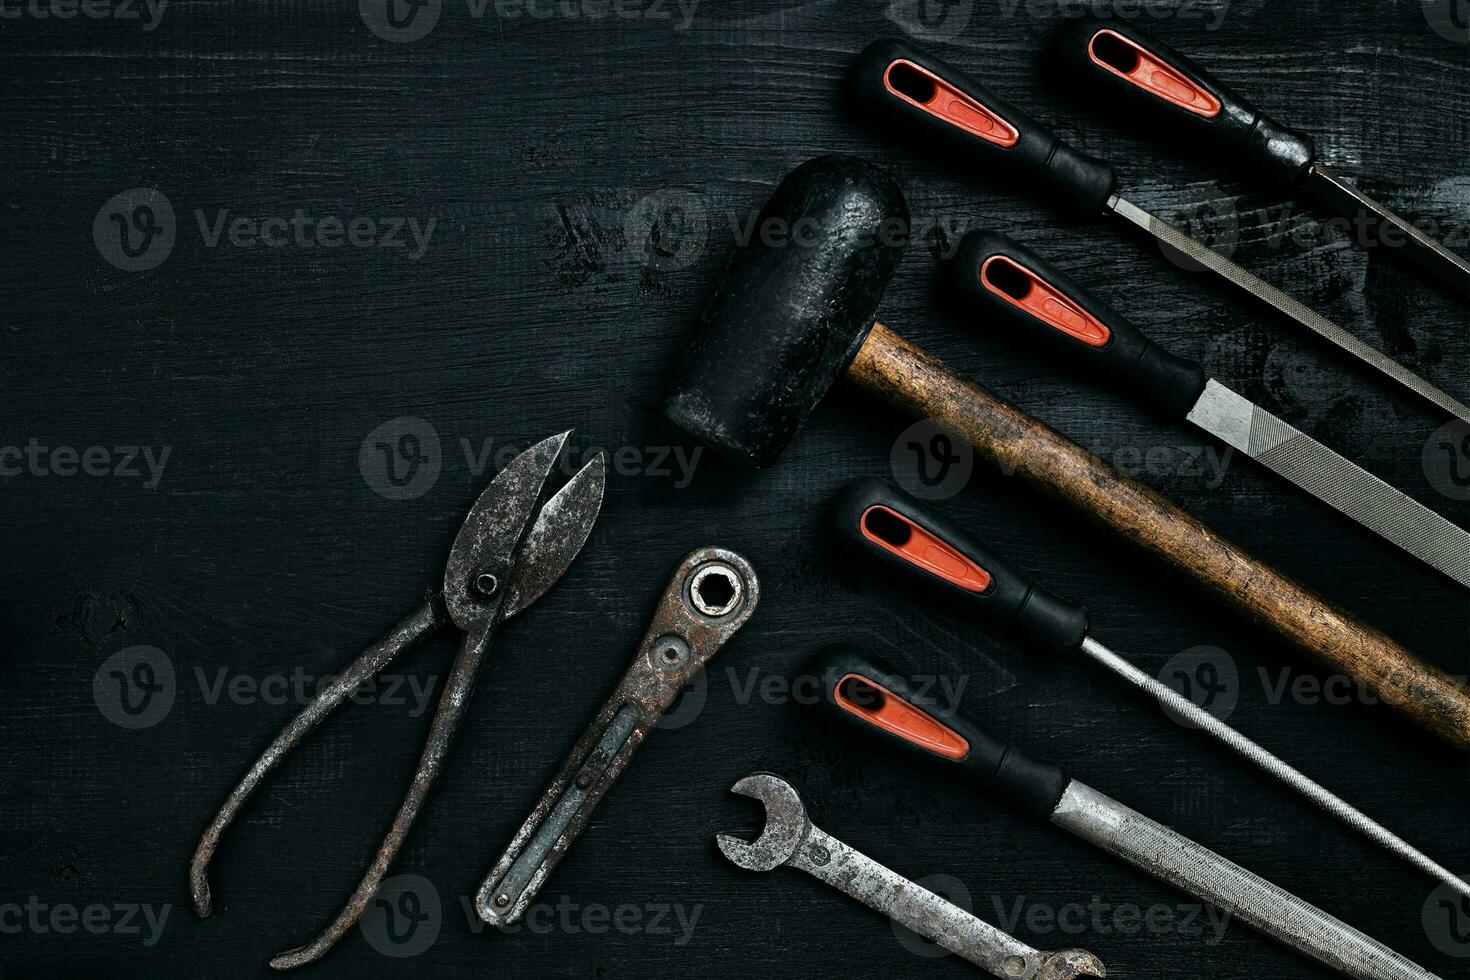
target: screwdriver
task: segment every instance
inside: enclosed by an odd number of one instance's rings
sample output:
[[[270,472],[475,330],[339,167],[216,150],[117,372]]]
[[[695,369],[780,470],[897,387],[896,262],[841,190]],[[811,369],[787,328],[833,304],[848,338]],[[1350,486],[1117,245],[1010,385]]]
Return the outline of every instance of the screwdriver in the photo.
[[[997,231],[977,230],[965,236],[947,270],[950,284],[970,310],[984,312],[986,321],[1007,325],[1006,336],[1035,341],[1042,349],[1053,351],[1101,382],[1145,403],[1168,418],[1184,418],[1461,584],[1470,588],[1470,533],[1206,375],[1199,363],[1175,356],[1158,346],[1115,310],[1030,250]]]
[[[1055,661],[1078,654],[1096,662],[1155,699],[1168,716],[1183,719],[1354,830],[1464,896],[1470,896],[1470,885],[1327,789],[1164,684],[1144,672],[1091,636],[1089,611],[1046,590],[949,521],[890,484],[876,479],[853,482],[836,497],[830,514],[839,542],[937,596],[959,603],[988,627],[997,628],[1033,651]]]
[[[983,787],[987,797],[1006,797],[1025,814],[1048,822],[1221,911],[1341,975],[1359,980],[1438,980],[1437,976],[1339,919],[1196,842],[1074,778],[1058,766],[1036,758],[984,727],[957,707],[944,713],[902,675],[869,659],[849,643],[823,649],[809,668],[820,681],[821,698],[815,703],[850,726],[908,751]]]
[[[1074,149],[1052,132],[957,69],[901,39],[876,40],[857,57],[848,84],[858,113],[884,120],[905,134],[956,155],[957,163],[1007,173],[1029,192],[1071,216],[1113,215],[1138,228],[1299,325],[1310,330],[1447,412],[1470,423],[1470,408],[1337,325],[1161,219],[1117,194],[1117,175],[1111,164]]]
[[[1088,15],[1070,22],[1055,35],[1051,52],[1070,89],[1083,91],[1088,100],[1125,119],[1148,119],[1151,136],[1178,136],[1185,144],[1229,159],[1269,187],[1306,196],[1317,204],[1354,222],[1366,218],[1380,229],[1392,228],[1428,272],[1463,296],[1470,296],[1470,264],[1419,228],[1350,185],[1321,162],[1312,138],[1279,123],[1211,76],[1191,59],[1129,24]]]

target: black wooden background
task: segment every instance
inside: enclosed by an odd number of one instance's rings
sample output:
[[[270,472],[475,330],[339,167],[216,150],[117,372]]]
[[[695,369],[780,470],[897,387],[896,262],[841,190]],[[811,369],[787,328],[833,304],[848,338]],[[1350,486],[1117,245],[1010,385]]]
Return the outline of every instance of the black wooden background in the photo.
[[[672,4],[433,0],[397,33],[371,1],[137,4],[4,0],[0,21],[4,290],[0,409],[4,648],[0,690],[0,976],[264,976],[269,955],[310,938],[338,910],[398,803],[429,720],[407,683],[438,684],[453,649],[444,638],[392,669],[397,689],[334,717],[246,811],[215,862],[216,915],[193,918],[184,870],[200,829],[244,769],[302,702],[281,684],[331,673],[434,588],[462,514],[512,448],[575,425],[577,451],[620,451],[598,529],[560,586],[501,633],[441,787],[400,861],[394,903],[314,969],[316,976],[411,976],[446,970],[530,976],[974,976],[961,961],[928,957],[878,917],[795,871],[744,874],[718,856],[715,831],[757,829],[757,808],[726,793],[737,777],[763,767],[794,781],[818,824],[898,870],[948,892],[1039,946],[1092,948],[1118,977],[1300,978],[1326,974],[1239,926],[1219,936],[1187,899],[1053,829],[831,731],[782,686],[822,642],[847,637],[912,670],[962,682],[966,706],[1080,777],[1337,914],[1446,977],[1470,976],[1470,919],[1426,879],[1324,818],[1088,666],[1043,665],[836,562],[819,533],[819,507],[850,478],[909,471],[907,424],[858,396],[830,398],[776,467],[756,474],[705,455],[685,474],[693,445],[654,411],[662,374],[746,224],[786,170],[821,152],[850,152],[890,166],[905,185],[920,235],[886,298],[884,321],[1456,674],[1470,673],[1470,608],[1463,590],[1242,459],[1216,473],[1209,437],[1082,386],[933,304],[936,263],[969,227],[997,226],[1043,252],[1211,373],[1464,525],[1470,459],[1442,416],[1175,265],[1155,247],[1106,224],[1071,225],[978,174],[884,142],[837,108],[839,80],[852,55],[875,36],[909,34],[1119,164],[1130,197],[1179,221],[1456,395],[1470,400],[1466,306],[1319,225],[1324,216],[1078,111],[1037,73],[1040,42],[1070,7],[1052,0]],[[1151,672],[1208,681],[1236,724],[1452,867],[1470,873],[1465,761],[1071,515],[978,465],[965,491],[937,503],[1094,613],[1097,636]],[[1452,2],[1188,2],[1126,6],[1125,11],[1318,140],[1326,157],[1385,200],[1467,246],[1470,50]],[[532,926],[500,936],[466,913],[468,898],[630,656],[671,568],[704,543],[738,548],[760,571],[765,599],[667,731],[655,733],[546,889]],[[297,213],[340,245],[247,246],[253,226]],[[422,465],[401,489],[384,476],[381,446],[408,451]],[[132,228],[128,259],[113,219],[160,215],[161,236]]]

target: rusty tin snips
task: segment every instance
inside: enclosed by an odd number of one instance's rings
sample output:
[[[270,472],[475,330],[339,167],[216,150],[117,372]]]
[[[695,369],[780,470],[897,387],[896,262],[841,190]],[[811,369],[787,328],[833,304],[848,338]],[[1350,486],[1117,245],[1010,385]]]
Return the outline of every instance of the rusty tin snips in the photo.
[[[587,825],[592,814],[659,719],[707,662],[748,620],[759,600],[759,582],[750,564],[738,553],[717,547],[703,547],[683,558],[664,592],[635,657],[613,693],[590,722],[541,797],[479,889],[475,903],[481,919],[498,928],[509,929],[519,921],[554,868]]]
[[[207,877],[208,866],[223,833],[250,797],[296,746],[360,687],[403,653],[451,622],[464,634],[436,708],[424,749],[407,793],[368,870],[337,918],[309,944],[279,954],[269,964],[280,971],[302,966],[319,958],[350,930],[369,905],[402,846],[438,776],[473,692],[477,672],[500,624],[537,600],[561,577],[582,548],[600,511],[605,483],[605,460],[600,452],[547,499],[548,484],[572,432],[568,431],[541,441],[512,460],[478,498],[459,531],[447,561],[442,587],[375,645],[368,648],[284,728],[231,793],[202,836],[190,865],[190,888],[195,911],[201,917],[211,914],[212,899]]]

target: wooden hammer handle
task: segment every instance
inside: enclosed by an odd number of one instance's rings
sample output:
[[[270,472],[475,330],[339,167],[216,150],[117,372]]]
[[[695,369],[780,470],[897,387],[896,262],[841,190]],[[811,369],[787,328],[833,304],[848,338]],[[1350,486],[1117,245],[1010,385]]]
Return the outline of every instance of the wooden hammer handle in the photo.
[[[980,456],[1057,497],[1199,581],[1219,599],[1327,665],[1369,686],[1382,700],[1462,750],[1470,750],[1470,689],[1441,669],[1423,662],[1383,633],[1369,627],[1225,539],[1155,491],[1134,480],[877,323],[847,370],[848,379],[911,416],[933,418],[966,438]]]

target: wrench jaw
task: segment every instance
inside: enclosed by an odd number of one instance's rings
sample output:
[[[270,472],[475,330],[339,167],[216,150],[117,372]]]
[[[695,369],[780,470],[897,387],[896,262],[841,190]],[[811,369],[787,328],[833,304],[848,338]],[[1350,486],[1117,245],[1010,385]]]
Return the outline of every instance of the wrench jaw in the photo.
[[[766,809],[766,824],[758,838],[751,843],[724,833],[717,834],[717,845],[726,858],[739,867],[752,871],[770,871],[786,863],[792,858],[811,825],[801,800],[795,789],[777,776],[767,773],[754,773],[739,780],[731,789],[733,793],[759,800]]]
[[[1033,980],[1077,980],[1082,977],[1106,978],[1106,969],[1097,957],[1090,953],[1079,949],[1069,949],[1047,954]]]

